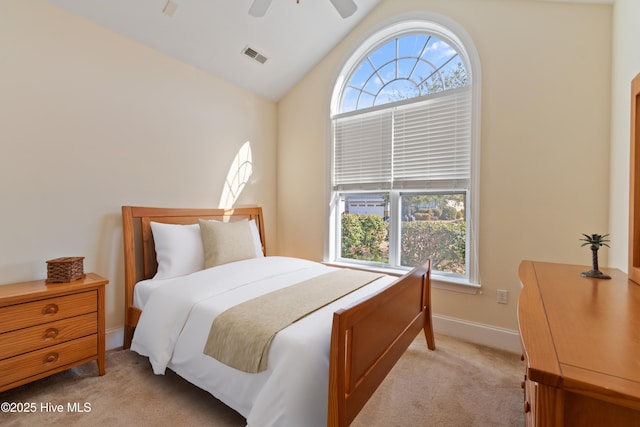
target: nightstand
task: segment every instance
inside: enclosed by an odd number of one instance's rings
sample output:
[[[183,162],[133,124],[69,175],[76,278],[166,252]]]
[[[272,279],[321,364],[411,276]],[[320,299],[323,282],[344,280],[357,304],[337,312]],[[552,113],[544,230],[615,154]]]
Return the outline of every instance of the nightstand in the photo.
[[[105,374],[105,286],[108,280],[94,273],[87,273],[85,277],[72,282],[47,284],[44,279],[33,281],[0,285],[0,392],[10,389],[96,359],[100,376]]]

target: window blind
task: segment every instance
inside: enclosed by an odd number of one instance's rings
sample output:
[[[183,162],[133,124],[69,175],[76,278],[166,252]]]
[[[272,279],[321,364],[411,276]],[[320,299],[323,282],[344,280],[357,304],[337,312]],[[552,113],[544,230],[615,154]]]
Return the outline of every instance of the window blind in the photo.
[[[468,87],[460,91],[448,91],[441,96],[417,103],[399,107],[394,112],[393,160],[394,188],[419,186],[424,188],[437,187],[445,189],[468,188],[470,178],[471,142],[471,94]]]
[[[382,110],[339,119],[335,123],[334,130],[335,134],[334,159],[334,184],[336,188],[345,189],[355,185],[359,189],[363,185],[373,188],[390,188],[393,176],[392,171],[392,110]]]
[[[471,93],[470,86],[440,93],[424,100],[380,110],[334,119],[334,169],[333,181],[335,190],[364,189],[397,189],[410,188],[467,189],[470,182],[471,140]]]

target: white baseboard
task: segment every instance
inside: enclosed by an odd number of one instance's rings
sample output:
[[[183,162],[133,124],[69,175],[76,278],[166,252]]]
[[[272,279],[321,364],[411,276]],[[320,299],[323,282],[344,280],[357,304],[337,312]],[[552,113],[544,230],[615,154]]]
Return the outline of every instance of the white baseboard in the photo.
[[[124,333],[124,327],[120,327],[122,328],[114,329],[106,331],[106,350],[111,350],[121,348],[123,347]]]
[[[469,321],[441,315],[433,315],[434,332],[482,345],[507,351],[518,354],[522,353],[520,337],[518,331]]]
[[[502,328],[441,315],[433,315],[434,332],[467,341],[519,354],[521,354],[522,350],[518,331]],[[110,330],[106,332],[106,349],[110,350],[123,347],[124,332],[124,328],[120,328]]]

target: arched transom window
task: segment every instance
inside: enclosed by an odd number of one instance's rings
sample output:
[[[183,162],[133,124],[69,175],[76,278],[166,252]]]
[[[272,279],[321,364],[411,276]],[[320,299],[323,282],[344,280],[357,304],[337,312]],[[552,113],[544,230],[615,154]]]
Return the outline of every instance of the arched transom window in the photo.
[[[367,55],[350,77],[349,82],[343,91],[340,112],[347,112],[394,102],[405,99],[414,98],[468,85],[467,71],[457,51],[446,42],[430,34],[412,34],[394,38]]]

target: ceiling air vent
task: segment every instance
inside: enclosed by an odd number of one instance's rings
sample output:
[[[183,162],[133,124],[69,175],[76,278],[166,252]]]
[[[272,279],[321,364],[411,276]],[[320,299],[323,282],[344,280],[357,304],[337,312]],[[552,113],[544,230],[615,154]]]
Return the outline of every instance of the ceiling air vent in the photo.
[[[254,49],[248,46],[247,46],[243,49],[243,53],[247,56],[253,59],[262,64],[264,64],[267,60],[267,58],[263,55],[258,52]]]

